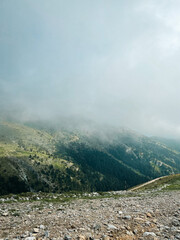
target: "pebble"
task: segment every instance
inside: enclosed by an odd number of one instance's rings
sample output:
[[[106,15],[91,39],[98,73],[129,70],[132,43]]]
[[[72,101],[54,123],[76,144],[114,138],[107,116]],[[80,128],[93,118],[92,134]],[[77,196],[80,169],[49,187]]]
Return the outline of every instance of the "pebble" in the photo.
[[[45,226],[44,225],[40,225],[40,227],[39,228],[43,230],[45,229]]]
[[[34,228],[33,231],[35,233],[39,233],[39,228]]]
[[[152,218],[151,212],[150,214],[149,212],[145,215],[149,218]]]
[[[36,240],[36,238],[34,237],[29,237],[25,238],[25,240]]]
[[[143,237],[152,236],[152,237],[156,237],[156,234],[153,232],[144,232]]]
[[[80,236],[79,235],[77,239],[80,240],[86,240],[86,237],[81,235]]]
[[[110,231],[111,230],[117,229],[117,227],[111,224],[108,224],[107,227]]]
[[[101,225],[99,224],[95,224],[93,228],[94,228],[95,231],[100,231],[101,229]]]
[[[64,240],[71,240],[72,239],[69,235],[65,235],[64,238]]]
[[[9,215],[9,213],[7,212],[3,212],[2,215],[3,216],[5,217]]]

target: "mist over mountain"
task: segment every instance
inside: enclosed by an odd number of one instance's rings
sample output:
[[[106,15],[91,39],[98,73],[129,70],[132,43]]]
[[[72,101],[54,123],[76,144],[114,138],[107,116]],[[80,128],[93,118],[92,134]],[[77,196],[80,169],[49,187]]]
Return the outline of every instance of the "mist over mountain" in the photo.
[[[125,189],[160,176],[179,173],[180,169],[179,163],[180,155],[179,141],[180,137],[180,83],[179,79],[180,75],[180,19],[179,14],[180,4],[178,0],[143,1],[143,0],[101,1],[30,0],[0,0],[0,194],[29,191],[59,192],[72,190],[89,191],[104,191]]]
[[[0,194],[27,192],[27,191],[60,192],[75,190],[82,191],[101,191],[120,190],[127,189],[133,186],[164,175],[179,173],[180,169],[180,152],[174,143],[170,141],[165,143],[163,141],[144,136],[130,130],[119,128],[120,129],[101,126],[97,128],[95,126],[78,128],[66,128],[59,125],[53,125],[42,122],[31,122],[24,124],[4,121],[0,123]]]
[[[179,123],[180,115],[180,97],[179,93],[180,85],[179,77],[180,47],[180,19],[179,14],[180,4],[179,0],[162,0],[158,1],[152,0],[145,1],[141,0],[133,1],[127,0],[119,1],[85,1],[43,0],[11,1],[1,0],[0,6],[0,118],[6,120],[11,118],[22,122],[44,120],[55,122],[67,122],[63,119],[74,119],[74,123],[83,121],[94,122],[98,125],[108,125],[133,129],[143,134],[176,138],[180,138],[180,127]]]
[[[16,239],[27,240],[43,239],[84,240],[101,240],[180,239],[180,96],[180,0],[32,0],[0,0],[0,240]]]

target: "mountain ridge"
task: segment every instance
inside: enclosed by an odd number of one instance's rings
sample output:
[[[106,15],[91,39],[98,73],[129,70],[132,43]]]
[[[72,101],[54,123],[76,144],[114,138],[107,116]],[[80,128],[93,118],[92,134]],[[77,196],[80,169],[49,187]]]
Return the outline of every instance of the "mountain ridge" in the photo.
[[[0,176],[1,180],[0,189],[0,194],[4,194],[12,192],[16,193],[24,191],[32,191],[59,192],[75,190],[86,191],[102,191],[126,189],[133,186],[147,181],[160,176],[167,175],[180,172],[180,152],[159,141],[138,134],[132,131],[123,129],[107,128],[88,130],[68,129],[49,126],[45,124],[24,124],[9,122],[0,122]]]

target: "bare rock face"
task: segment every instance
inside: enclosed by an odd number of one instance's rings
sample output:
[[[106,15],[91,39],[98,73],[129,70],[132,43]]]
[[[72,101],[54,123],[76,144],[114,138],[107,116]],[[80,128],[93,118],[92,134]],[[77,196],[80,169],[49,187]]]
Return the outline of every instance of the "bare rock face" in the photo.
[[[98,239],[105,240],[130,240],[151,239],[155,240],[168,239],[180,239],[180,191],[174,191],[170,192],[159,192],[155,194],[152,192],[142,193],[137,195],[133,194],[126,196],[128,192],[119,192],[118,196],[114,197],[114,192],[110,194],[108,198],[102,198],[97,194],[92,194],[95,199],[88,199],[91,194],[82,199],[78,197],[71,201],[58,201],[55,194],[49,203],[43,194],[37,198],[33,197],[35,200],[31,202],[29,198],[16,200],[12,196],[10,201],[3,198],[3,202],[0,197],[0,240],[10,239],[35,240],[39,239],[54,240],[94,240]]]

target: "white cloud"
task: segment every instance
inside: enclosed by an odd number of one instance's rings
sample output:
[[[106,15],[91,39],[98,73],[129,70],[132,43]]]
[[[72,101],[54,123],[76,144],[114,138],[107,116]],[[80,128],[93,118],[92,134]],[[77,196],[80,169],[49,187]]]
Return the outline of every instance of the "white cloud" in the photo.
[[[179,67],[180,57],[180,0],[163,0],[157,1],[153,0],[123,1],[97,1],[93,0],[88,2],[83,0],[73,1],[54,0],[50,2],[45,0],[30,0],[24,1],[20,0],[9,5],[8,1],[3,1],[3,6],[0,11],[1,32],[0,47],[0,62],[1,66],[0,73],[0,99],[6,109],[23,109],[23,118],[40,117],[56,117],[60,115],[87,117],[100,122],[106,122],[116,125],[124,125],[148,134],[173,135],[179,134],[180,108],[179,104],[180,100],[180,71]]]

